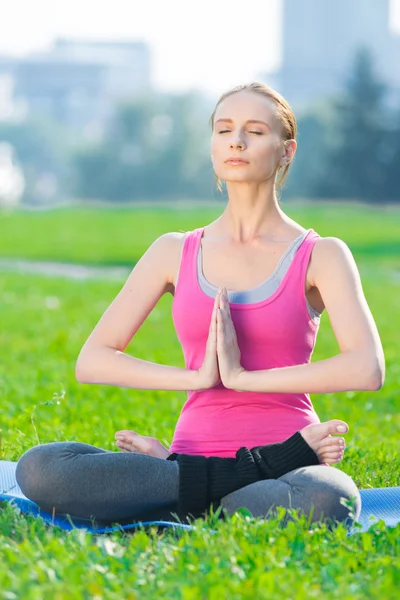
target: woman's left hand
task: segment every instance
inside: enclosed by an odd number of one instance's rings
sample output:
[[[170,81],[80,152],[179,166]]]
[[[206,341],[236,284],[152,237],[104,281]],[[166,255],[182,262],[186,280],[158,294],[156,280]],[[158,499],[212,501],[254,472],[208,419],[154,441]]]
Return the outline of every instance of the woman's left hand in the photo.
[[[244,370],[240,363],[241,355],[238,344],[236,331],[231,316],[228,297],[226,288],[222,288],[219,299],[219,309],[217,313],[217,353],[220,377],[223,384],[226,388],[235,389],[240,375]]]

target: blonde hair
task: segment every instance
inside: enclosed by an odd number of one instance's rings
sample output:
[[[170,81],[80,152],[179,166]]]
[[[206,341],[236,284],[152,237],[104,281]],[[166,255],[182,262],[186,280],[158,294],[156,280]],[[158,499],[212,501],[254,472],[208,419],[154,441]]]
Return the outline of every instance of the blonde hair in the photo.
[[[222,94],[218,101],[210,118],[210,122],[212,130],[214,126],[214,120],[217,109],[223,100],[232,95],[241,91],[251,91],[262,95],[273,101],[276,109],[275,115],[281,126],[281,133],[283,141],[296,139],[297,129],[297,124],[295,116],[289,104],[284,97],[271,87],[266,84],[258,82],[253,82],[245,84],[239,85]],[[288,174],[291,162],[287,166],[280,165],[276,172],[276,178],[280,173],[280,179],[276,181],[276,185],[281,188]],[[218,190],[222,193],[222,186],[220,178],[216,177]]]

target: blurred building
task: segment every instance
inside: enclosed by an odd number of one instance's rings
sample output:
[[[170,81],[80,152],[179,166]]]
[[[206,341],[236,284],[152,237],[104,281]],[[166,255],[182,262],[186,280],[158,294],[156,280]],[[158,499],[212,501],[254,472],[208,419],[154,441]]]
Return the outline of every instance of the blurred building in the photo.
[[[322,97],[330,96],[340,91],[353,67],[355,54],[360,45],[367,46],[372,52],[377,77],[390,86],[391,91],[388,95],[388,105],[397,105],[400,98],[400,36],[393,33],[390,29],[390,0],[283,0],[282,37],[282,63],[280,69],[268,77],[296,110],[300,111]]]
[[[23,194],[25,186],[25,181],[23,173],[19,166],[16,163],[13,148],[8,144],[2,141],[0,144],[0,207],[5,206],[13,206],[19,203]]]
[[[21,104],[25,105],[25,113],[41,113],[52,117],[66,125],[85,131],[88,137],[98,136],[118,101],[140,95],[150,90],[151,84],[150,52],[148,44],[138,41],[94,41],[67,39],[58,39],[47,52],[34,53],[22,58],[14,58],[0,57],[0,78],[12,80],[12,95],[14,106],[18,106],[21,114]],[[5,100],[3,86],[3,105]]]

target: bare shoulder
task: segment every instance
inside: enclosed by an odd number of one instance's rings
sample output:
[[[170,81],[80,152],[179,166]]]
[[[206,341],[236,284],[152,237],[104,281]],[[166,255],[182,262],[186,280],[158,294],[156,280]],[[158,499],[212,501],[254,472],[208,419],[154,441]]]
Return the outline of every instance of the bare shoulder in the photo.
[[[316,240],[312,253],[310,262],[309,277],[311,284],[318,288],[318,282],[324,275],[329,277],[329,273],[338,268],[347,271],[349,274],[358,275],[358,270],[352,253],[348,245],[342,239],[335,237],[321,237]]]
[[[184,232],[169,232],[162,235],[156,239],[153,245],[156,244],[159,249],[166,251],[173,254],[181,250],[186,233]]]
[[[187,233],[183,232],[168,232],[156,239],[152,246],[157,258],[164,266],[168,283],[173,287],[175,280],[176,274],[179,268],[184,240]]]
[[[332,255],[336,256],[351,253],[351,252],[348,246],[344,241],[339,238],[335,237],[321,237],[316,240],[314,253],[321,257],[327,257]]]

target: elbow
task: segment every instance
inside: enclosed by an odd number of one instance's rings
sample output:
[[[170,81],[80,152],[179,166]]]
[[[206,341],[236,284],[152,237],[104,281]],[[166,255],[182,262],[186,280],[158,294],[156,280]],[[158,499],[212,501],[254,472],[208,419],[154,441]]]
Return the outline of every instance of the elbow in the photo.
[[[385,379],[385,365],[383,357],[381,361],[375,360],[373,368],[369,370],[370,374],[368,381],[368,390],[373,391],[378,391],[383,387]]]
[[[103,381],[105,366],[109,359],[109,355],[104,353],[110,351],[111,347],[93,346],[84,346],[77,359],[75,366],[75,376],[77,381],[84,384],[99,383],[103,383]],[[114,353],[116,349],[112,348]]]
[[[89,383],[87,373],[81,360],[78,359],[75,366],[75,376],[76,380],[80,383]]]
[[[383,354],[373,353],[369,351],[358,352],[354,354],[355,363],[352,372],[352,377],[354,382],[357,382],[357,389],[361,391],[378,391],[383,387],[385,379],[385,360]]]
[[[374,373],[374,374],[371,378],[370,377],[368,390],[375,391],[376,391],[380,390],[383,386],[385,378],[385,375],[383,371],[379,371]]]
[[[82,349],[77,359],[75,366],[75,374],[76,380],[80,383],[91,383],[90,375],[92,370],[90,364],[91,366],[91,354],[86,347],[86,349]]]

